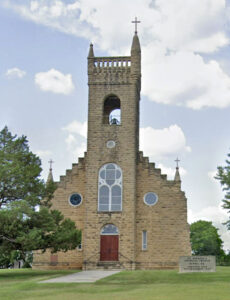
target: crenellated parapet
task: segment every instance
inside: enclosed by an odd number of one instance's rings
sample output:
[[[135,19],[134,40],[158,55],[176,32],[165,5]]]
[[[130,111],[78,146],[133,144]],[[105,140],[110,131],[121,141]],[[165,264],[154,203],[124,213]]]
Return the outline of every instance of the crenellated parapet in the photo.
[[[136,33],[135,33],[132,44],[130,56],[121,56],[95,57],[94,55],[93,44],[90,44],[90,47],[88,57],[88,84],[91,85],[107,84],[108,85],[131,84],[135,84],[137,88],[137,92],[139,93],[141,88],[141,51],[139,39]]]
[[[88,71],[89,77],[89,85],[92,84],[111,84],[109,85],[118,84],[125,84],[130,83],[131,65],[131,57],[129,56],[123,56],[119,57],[94,57],[89,59],[89,73]]]
[[[95,68],[100,69],[98,70],[102,69],[105,71],[112,70],[116,71],[121,70],[127,70],[127,68],[131,67],[131,56],[121,56],[117,57],[95,57],[94,60],[94,64]]]

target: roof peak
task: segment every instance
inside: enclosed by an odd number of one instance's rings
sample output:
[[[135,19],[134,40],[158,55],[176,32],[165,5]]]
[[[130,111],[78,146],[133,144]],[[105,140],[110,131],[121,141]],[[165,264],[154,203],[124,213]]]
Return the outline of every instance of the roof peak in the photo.
[[[137,52],[135,53],[140,53],[141,51],[141,49],[139,39],[137,33],[135,33],[133,37],[133,39],[131,49],[131,54]]]
[[[90,42],[90,47],[88,55],[88,58],[93,58],[94,56],[93,44],[91,43]]]
[[[54,162],[51,158],[48,163],[50,164],[49,173],[47,179],[47,183],[51,181],[53,181],[52,166],[52,165]]]
[[[180,161],[178,157],[177,158],[175,161],[176,163],[176,173],[175,171],[174,181],[181,181],[179,170],[179,163]]]
[[[176,173],[175,171],[174,181],[180,182],[181,180],[179,171],[179,167],[176,167]]]

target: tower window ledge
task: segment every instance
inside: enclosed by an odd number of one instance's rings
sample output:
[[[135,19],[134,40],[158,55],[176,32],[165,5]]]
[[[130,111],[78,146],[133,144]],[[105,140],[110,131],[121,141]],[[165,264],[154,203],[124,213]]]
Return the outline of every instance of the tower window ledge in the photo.
[[[123,126],[121,125],[123,124],[102,124],[105,126],[114,128],[119,127]]]
[[[107,215],[116,214],[120,214],[123,212],[121,211],[97,211],[98,214],[109,214]]]

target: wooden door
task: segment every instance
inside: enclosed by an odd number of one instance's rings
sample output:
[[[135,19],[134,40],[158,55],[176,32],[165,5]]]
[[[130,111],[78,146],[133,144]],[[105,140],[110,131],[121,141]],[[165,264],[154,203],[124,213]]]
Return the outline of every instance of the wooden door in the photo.
[[[100,261],[118,261],[118,240],[119,236],[117,235],[101,235],[100,252]]]

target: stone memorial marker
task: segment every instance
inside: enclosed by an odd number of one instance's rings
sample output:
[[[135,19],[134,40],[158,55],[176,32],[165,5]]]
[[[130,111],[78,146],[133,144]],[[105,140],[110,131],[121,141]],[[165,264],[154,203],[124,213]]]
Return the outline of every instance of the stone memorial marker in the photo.
[[[179,260],[179,273],[194,272],[215,272],[216,270],[216,257],[214,256],[181,256]]]

